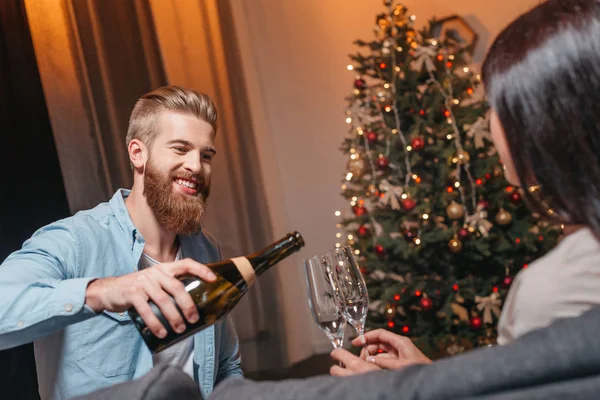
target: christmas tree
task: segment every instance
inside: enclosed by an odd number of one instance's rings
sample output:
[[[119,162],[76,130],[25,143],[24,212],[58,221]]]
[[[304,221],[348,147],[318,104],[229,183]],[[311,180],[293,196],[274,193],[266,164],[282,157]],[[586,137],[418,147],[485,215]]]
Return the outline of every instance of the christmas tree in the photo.
[[[359,48],[348,68],[356,74],[345,115],[350,129],[340,149],[349,157],[341,194],[351,203],[338,224],[339,236],[356,251],[369,289],[370,302],[367,329],[382,327],[412,338],[431,357],[441,357],[473,347],[494,343],[501,306],[515,274],[556,245],[560,231],[529,212],[523,203],[521,189],[508,185],[489,133],[489,107],[481,93],[480,76],[471,68],[471,49],[450,33],[439,38],[439,24],[434,18],[419,32],[414,27],[415,17],[402,5],[384,1],[387,10],[376,17],[375,40],[354,42]]]

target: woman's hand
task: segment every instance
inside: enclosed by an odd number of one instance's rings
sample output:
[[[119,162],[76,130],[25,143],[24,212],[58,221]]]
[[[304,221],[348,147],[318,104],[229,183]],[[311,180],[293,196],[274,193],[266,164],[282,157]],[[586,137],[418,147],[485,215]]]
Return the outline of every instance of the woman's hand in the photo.
[[[368,356],[364,347],[359,358],[345,350],[339,349],[334,350],[331,354],[332,358],[342,363],[346,367],[334,366],[329,370],[331,374],[337,376],[346,376],[369,372],[380,369],[397,370],[413,364],[428,364],[433,362],[428,358],[407,338],[382,329],[372,331],[368,332],[364,335],[367,345]],[[361,337],[353,339],[352,344],[356,346],[362,345]]]

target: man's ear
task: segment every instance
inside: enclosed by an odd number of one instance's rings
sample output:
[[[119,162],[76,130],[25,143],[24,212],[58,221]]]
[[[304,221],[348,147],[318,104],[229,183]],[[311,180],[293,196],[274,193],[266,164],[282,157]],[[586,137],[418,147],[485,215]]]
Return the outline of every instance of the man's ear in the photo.
[[[144,143],[137,139],[132,139],[128,146],[128,150],[130,161],[133,165],[135,169],[143,170],[147,161],[148,150]]]

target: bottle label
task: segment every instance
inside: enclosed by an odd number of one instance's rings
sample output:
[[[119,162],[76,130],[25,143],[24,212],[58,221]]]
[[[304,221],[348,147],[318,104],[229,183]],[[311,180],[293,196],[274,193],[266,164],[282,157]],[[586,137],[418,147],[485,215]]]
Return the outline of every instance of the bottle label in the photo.
[[[239,257],[233,258],[231,260],[237,268],[240,273],[245,281],[249,289],[253,285],[256,280],[256,275],[254,270],[248,259],[245,257]]]

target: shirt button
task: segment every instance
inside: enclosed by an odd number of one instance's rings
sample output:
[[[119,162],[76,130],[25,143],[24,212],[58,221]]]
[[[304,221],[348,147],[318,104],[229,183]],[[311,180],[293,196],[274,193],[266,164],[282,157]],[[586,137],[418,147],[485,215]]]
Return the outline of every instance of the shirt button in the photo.
[[[65,311],[70,312],[74,309],[73,308],[72,304],[68,303],[64,306]]]
[[[23,321],[18,321],[17,326],[17,327],[22,328],[24,326],[24,322]]]
[[[120,312],[119,314],[120,316],[124,316],[124,312]]]

